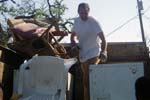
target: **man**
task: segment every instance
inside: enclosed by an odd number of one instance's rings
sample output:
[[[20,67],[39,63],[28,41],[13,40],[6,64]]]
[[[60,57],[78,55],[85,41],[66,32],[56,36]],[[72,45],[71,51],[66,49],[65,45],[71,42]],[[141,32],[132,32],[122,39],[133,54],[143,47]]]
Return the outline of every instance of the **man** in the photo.
[[[93,18],[90,15],[89,17],[89,13],[90,9],[88,4],[86,3],[80,3],[78,7],[78,11],[79,17],[76,18],[74,22],[74,25],[72,30],[71,39],[71,44],[72,48],[78,47],[77,46],[77,39],[79,42],[78,44],[79,48],[79,53],[80,51],[79,58],[81,63],[81,67],[83,74],[83,78],[84,96],[84,100],[90,100],[89,93],[89,65],[92,64],[99,64],[97,63],[106,61],[107,57],[107,44],[105,38],[105,37],[99,23]],[[99,44],[101,43],[101,45]],[[101,42],[100,41],[101,39]]]

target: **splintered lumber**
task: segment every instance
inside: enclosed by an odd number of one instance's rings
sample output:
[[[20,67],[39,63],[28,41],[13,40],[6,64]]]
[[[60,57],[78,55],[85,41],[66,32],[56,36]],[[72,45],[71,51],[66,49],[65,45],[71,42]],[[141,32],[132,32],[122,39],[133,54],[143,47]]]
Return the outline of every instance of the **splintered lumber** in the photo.
[[[14,51],[0,45],[1,54],[0,61],[6,64],[11,65],[12,69],[18,69],[21,64],[23,63],[25,59],[29,59],[29,58]]]

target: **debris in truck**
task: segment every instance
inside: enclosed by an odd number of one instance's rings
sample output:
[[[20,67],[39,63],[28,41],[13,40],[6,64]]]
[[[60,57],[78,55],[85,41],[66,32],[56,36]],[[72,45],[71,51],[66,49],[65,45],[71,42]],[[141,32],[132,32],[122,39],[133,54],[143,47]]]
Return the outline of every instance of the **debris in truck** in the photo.
[[[67,84],[69,84],[68,81],[68,72],[71,66],[77,62],[77,60],[76,58],[64,59],[56,57],[50,56],[36,56],[21,65],[18,74],[16,73],[14,79],[14,94],[22,95],[22,96],[21,100],[36,100],[40,98],[40,100],[65,100],[67,93],[66,95]],[[41,73],[43,74],[40,74]]]
[[[55,22],[51,22],[53,23],[49,26],[47,27],[42,27],[34,23],[30,23],[35,21],[27,20],[29,21],[22,19],[10,19],[8,20],[8,24],[10,27],[10,32],[13,38],[13,43],[8,43],[8,47],[11,49],[16,50],[14,51],[20,52],[26,55],[31,57],[36,54],[41,55],[47,55],[56,56],[65,57],[66,55],[66,51],[63,45],[58,42],[60,41],[56,40],[55,36],[58,36],[63,37],[68,35],[68,33],[64,31],[57,31],[53,25],[55,24]]]

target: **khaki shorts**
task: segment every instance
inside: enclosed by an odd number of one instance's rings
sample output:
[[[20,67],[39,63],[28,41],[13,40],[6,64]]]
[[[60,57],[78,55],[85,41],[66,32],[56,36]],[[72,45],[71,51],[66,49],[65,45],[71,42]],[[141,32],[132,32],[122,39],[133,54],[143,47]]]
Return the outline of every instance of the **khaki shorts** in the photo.
[[[83,75],[83,83],[82,86],[83,84],[84,94],[84,100],[90,100],[89,87],[89,65],[94,64],[98,64],[100,61],[99,57],[94,57],[84,62],[81,62],[81,68]]]

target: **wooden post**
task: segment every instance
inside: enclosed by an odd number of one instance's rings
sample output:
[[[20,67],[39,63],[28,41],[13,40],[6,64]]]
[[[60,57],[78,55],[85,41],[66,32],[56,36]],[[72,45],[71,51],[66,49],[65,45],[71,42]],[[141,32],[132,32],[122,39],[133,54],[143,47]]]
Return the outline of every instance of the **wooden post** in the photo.
[[[17,53],[13,52],[13,51],[2,46],[0,46],[0,49],[2,52],[0,59],[0,61],[4,63],[4,67],[2,79],[3,96],[3,100],[9,100],[12,95],[13,91],[13,71],[14,69],[18,69],[20,65],[20,63],[21,65],[26,58],[27,60],[27,58]]]

